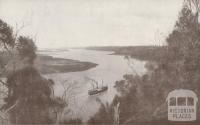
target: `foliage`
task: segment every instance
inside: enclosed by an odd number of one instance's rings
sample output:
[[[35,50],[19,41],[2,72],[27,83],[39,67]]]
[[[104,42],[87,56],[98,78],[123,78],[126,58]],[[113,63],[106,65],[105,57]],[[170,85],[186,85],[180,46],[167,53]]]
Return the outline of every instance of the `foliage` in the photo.
[[[170,35],[168,36],[166,40],[168,44],[167,49],[164,54],[160,59],[156,61],[158,66],[154,68],[153,72],[142,76],[138,82],[132,82],[132,84],[139,83],[137,87],[138,92],[136,96],[140,97],[140,100],[136,100],[139,104],[137,109],[138,113],[140,119],[131,118],[124,123],[133,123],[138,120],[141,122],[146,121],[150,122],[158,120],[162,120],[166,121],[166,109],[167,109],[165,101],[167,94],[171,91],[175,89],[189,89],[194,91],[199,94],[200,88],[198,81],[200,80],[199,70],[200,64],[200,37],[199,22],[197,22],[198,14],[194,14],[188,5],[184,5],[179,15],[178,21],[176,23],[174,29]],[[136,77],[133,77],[129,79],[136,79]],[[133,103],[131,100],[129,103]]]
[[[25,124],[36,123],[48,123],[49,119],[48,118],[48,109],[53,103],[52,104],[52,99],[50,98],[51,92],[50,84],[47,80],[43,79],[37,71],[32,67],[27,67],[25,68],[20,70],[8,76],[7,82],[9,90],[8,91],[8,96],[9,97],[5,98],[6,104],[4,107],[6,109],[11,106],[15,105],[11,111],[10,110],[11,116],[11,122],[17,124],[21,123]]]
[[[8,25],[8,24],[4,22],[4,21],[0,19],[0,46],[7,46],[5,47],[12,46],[13,47],[15,43],[13,35],[13,31],[11,27],[9,26]]]
[[[136,114],[136,110],[138,103],[135,101],[137,101],[137,97],[135,96],[136,92],[136,90],[134,86],[131,86],[131,89],[130,86],[128,84],[131,82],[129,78],[133,76],[131,75],[126,75],[124,76],[125,80],[117,81],[116,83],[116,87],[118,91],[123,95],[119,96],[116,96],[113,101],[112,104],[108,104],[108,103],[105,104],[101,102],[100,101],[101,105],[99,111],[92,117],[89,119],[88,124],[101,124],[105,125],[110,124],[116,124],[117,122],[115,118],[115,115],[119,115],[119,124],[122,124],[127,118],[133,116],[131,115]],[[115,109],[118,104],[119,106],[119,114],[116,114]],[[130,103],[130,99],[131,101],[133,103]],[[124,85],[121,85],[122,84]],[[118,86],[119,85],[121,86]]]
[[[18,51],[21,58],[24,59],[22,58],[27,58],[28,56],[29,60],[28,60],[32,65],[33,63],[33,62],[36,57],[36,52],[35,54],[36,48],[36,47],[33,40],[31,38],[27,37],[20,36],[18,39],[17,45],[16,47]]]
[[[88,120],[88,124],[94,125],[92,124],[98,124],[105,125],[110,124],[110,125],[114,123],[114,116],[113,112],[114,114],[113,110],[114,110],[108,103],[104,104],[102,102],[99,110],[99,111],[92,117]]]
[[[5,76],[7,80],[6,82],[0,80],[1,85],[7,86],[8,93],[4,100],[5,104],[1,109],[4,113],[9,115],[9,123],[14,124],[52,124],[56,122],[57,111],[63,110],[66,105],[65,100],[54,97],[53,92],[53,87],[54,83],[52,80],[48,80],[42,77],[35,68],[33,64],[36,57],[36,47],[33,40],[28,37],[20,36],[18,37],[17,33],[13,34],[12,28],[11,28],[4,22],[0,19],[0,41],[1,53],[0,51],[1,75],[9,68],[13,68],[13,70],[9,70],[9,73]]]
[[[200,24],[198,21],[198,10],[194,13],[191,9],[188,4],[185,4],[180,12],[178,20],[176,23],[172,32],[166,39],[168,45],[167,45],[162,53],[156,52],[158,58],[152,61],[156,62],[157,66],[149,68],[151,71],[142,76],[125,75],[122,81],[116,81],[116,87],[119,92],[121,96],[115,98],[113,103],[120,102],[120,124],[147,124],[151,125],[160,124],[159,121],[163,124],[171,124],[167,120],[167,106],[165,102],[166,97],[169,92],[175,89],[188,89],[192,90],[197,93],[200,93],[200,87],[199,83],[200,79],[200,31]],[[99,119],[103,120],[103,115],[96,116],[98,117],[102,116]],[[199,109],[198,108],[197,114],[199,118]],[[146,54],[152,58],[153,55]],[[103,112],[102,109],[98,113]],[[195,122],[191,124],[196,124]],[[112,113],[109,114],[112,115]]]
[[[14,42],[13,32],[12,28],[6,23],[2,20],[0,18],[0,69],[1,71],[0,76],[2,75],[2,71],[7,63],[9,59],[8,53],[10,53],[10,50],[9,49],[14,47],[15,41]],[[4,51],[6,50],[7,52]]]

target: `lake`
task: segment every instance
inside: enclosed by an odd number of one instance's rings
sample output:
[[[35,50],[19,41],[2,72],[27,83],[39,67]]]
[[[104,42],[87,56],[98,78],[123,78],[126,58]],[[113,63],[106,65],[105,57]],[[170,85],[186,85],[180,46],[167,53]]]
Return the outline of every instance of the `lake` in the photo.
[[[53,74],[45,75],[46,78],[50,78],[55,81],[54,92],[56,96],[62,96],[66,91],[66,101],[68,102],[68,106],[65,110],[67,116],[63,117],[77,117],[81,118],[85,121],[91,116],[95,114],[98,110],[100,105],[99,100],[104,103],[108,102],[108,103],[112,102],[113,98],[117,93],[114,87],[116,81],[122,79],[124,74],[130,74],[136,72],[140,75],[144,74],[146,72],[145,65],[145,61],[141,61],[134,59],[131,60],[131,69],[130,65],[126,59],[124,59],[124,56],[114,55],[110,55],[114,52],[108,51],[100,51],[81,49],[70,49],[67,51],[43,51],[39,53],[43,54],[48,55],[55,57],[91,62],[98,64],[97,67],[84,71],[77,72],[61,73],[57,73]],[[101,85],[108,85],[108,91],[92,96],[88,95],[88,90],[92,88],[92,79],[96,81]]]

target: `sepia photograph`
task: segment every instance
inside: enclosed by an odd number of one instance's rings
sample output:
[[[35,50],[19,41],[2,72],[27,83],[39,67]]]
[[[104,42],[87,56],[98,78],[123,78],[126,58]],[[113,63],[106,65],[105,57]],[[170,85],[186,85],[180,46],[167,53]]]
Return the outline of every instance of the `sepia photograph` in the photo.
[[[0,125],[200,125],[200,14],[200,0],[0,0]]]

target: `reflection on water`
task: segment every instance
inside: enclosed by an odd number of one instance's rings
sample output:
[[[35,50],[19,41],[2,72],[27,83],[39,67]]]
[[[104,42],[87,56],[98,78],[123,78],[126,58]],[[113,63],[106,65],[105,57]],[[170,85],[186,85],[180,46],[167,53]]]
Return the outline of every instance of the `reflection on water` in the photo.
[[[59,96],[63,95],[65,89],[68,88],[67,94],[68,96],[66,100],[70,103],[68,107],[73,111],[69,112],[71,117],[80,117],[86,120],[98,110],[100,103],[95,100],[99,99],[103,102],[111,102],[117,91],[113,87],[116,80],[121,80],[124,74],[133,73],[127,62],[124,58],[124,56],[110,55],[113,52],[103,51],[99,51],[79,49],[71,49],[68,51],[44,51],[39,53],[43,54],[50,55],[50,56],[75,60],[91,62],[98,64],[98,66],[94,68],[90,69],[86,71],[66,73],[59,73],[55,74],[45,75],[45,77],[53,79],[56,83],[54,89],[55,95]],[[108,91],[101,93],[97,95],[91,96],[88,95],[88,90],[92,88],[90,79],[89,81],[87,77],[94,79],[100,83],[98,84],[108,85]],[[134,72],[137,72],[137,74],[142,74],[146,71],[144,66],[145,62],[133,59],[132,61],[133,63]]]

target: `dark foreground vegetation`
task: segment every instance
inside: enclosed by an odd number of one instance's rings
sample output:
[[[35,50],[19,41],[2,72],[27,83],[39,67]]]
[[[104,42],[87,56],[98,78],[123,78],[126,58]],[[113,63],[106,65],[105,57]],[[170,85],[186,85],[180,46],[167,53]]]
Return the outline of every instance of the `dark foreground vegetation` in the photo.
[[[69,71],[82,70],[86,69],[91,68],[91,63],[84,63],[72,60],[67,60],[49,57],[47,56],[41,56],[37,57],[36,51],[37,49],[34,43],[33,39],[27,36],[19,36],[18,32],[14,33],[11,27],[5,22],[0,19],[0,93],[1,97],[0,112],[0,125],[45,125],[49,124],[50,125],[54,124],[58,125],[64,122],[61,118],[64,109],[68,104],[65,99],[65,96],[59,97],[55,97],[53,88],[54,84],[54,80],[44,78],[39,72],[45,73],[62,72]],[[75,123],[78,121],[73,119],[68,121],[66,119],[64,123]],[[38,70],[39,65],[44,68],[48,68],[48,71],[43,69],[39,71]],[[73,69],[65,68],[65,66],[69,66],[75,68]],[[92,64],[92,66],[96,66],[96,64]],[[6,78],[4,81],[2,77]],[[80,119],[78,122],[82,122]]]
[[[186,0],[183,5],[182,10],[180,11],[178,19],[175,24],[174,29],[169,35],[166,39],[167,46],[157,48],[153,47],[155,51],[155,55],[151,55],[150,47],[144,48],[145,53],[143,57],[139,57],[143,55],[142,48],[144,47],[130,47],[130,50],[126,49],[122,47],[122,51],[120,52],[120,47],[108,48],[113,50],[117,53],[122,53],[130,55],[135,58],[148,60],[147,67],[148,71],[145,75],[141,76],[129,74],[125,74],[123,79],[116,82],[115,86],[120,95],[116,96],[111,104],[103,104],[95,116],[91,117],[88,123],[93,124],[99,124],[104,125],[108,124],[123,125],[195,125],[200,124],[200,103],[197,103],[197,121],[193,122],[169,122],[167,119],[167,107],[166,98],[169,92],[178,89],[188,89],[194,91],[200,99],[200,25],[199,21],[200,1],[198,0]],[[106,48],[101,48],[101,50],[106,50]],[[145,52],[150,52],[149,55]],[[146,58],[146,55],[151,56]]]

